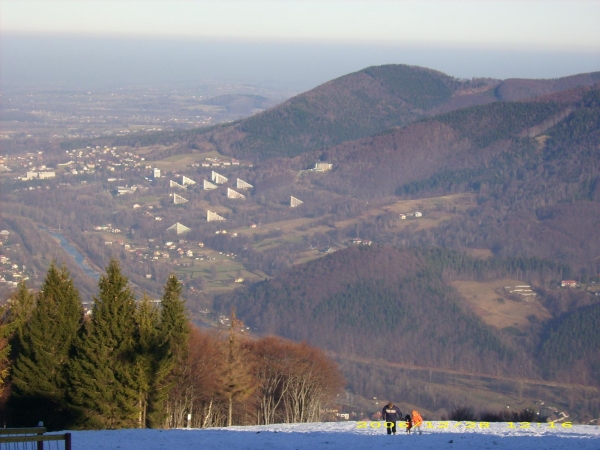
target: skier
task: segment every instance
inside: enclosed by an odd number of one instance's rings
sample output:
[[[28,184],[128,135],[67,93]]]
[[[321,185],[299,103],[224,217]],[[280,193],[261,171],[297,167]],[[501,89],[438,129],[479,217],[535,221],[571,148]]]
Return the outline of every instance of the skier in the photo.
[[[385,422],[386,429],[387,429],[387,435],[396,434],[396,421],[403,420],[402,412],[390,401],[382,410],[382,417]]]

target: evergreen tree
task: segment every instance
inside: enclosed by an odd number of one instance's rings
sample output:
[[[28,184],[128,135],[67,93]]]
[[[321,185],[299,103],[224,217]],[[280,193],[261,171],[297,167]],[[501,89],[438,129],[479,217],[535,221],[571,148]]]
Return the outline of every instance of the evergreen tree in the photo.
[[[70,367],[70,377],[71,381],[70,400],[81,414],[81,424],[89,427],[112,428],[134,427],[139,424],[139,390],[135,360],[136,344],[136,311],[134,295],[129,287],[127,278],[122,275],[118,261],[111,260],[106,270],[106,275],[99,278],[99,295],[94,300],[92,315],[77,343],[75,357]]]
[[[166,417],[166,410],[165,403],[169,393],[176,381],[187,355],[190,333],[190,329],[184,303],[181,298],[182,286],[176,276],[171,274],[165,285],[161,304],[160,323],[158,329],[158,341],[155,356],[155,370],[149,406],[148,425],[154,427],[163,425]]]
[[[7,304],[0,307],[0,398],[3,397],[4,392],[5,381],[8,376],[10,369],[10,363],[9,359],[11,348],[9,341],[10,336],[12,333],[12,324],[8,322],[8,311],[9,305]]]
[[[68,385],[67,370],[73,344],[81,324],[82,314],[81,299],[66,268],[59,269],[52,263],[26,326],[19,327],[18,335],[19,351],[12,372],[12,385],[11,408],[18,424],[32,426],[42,419],[48,428],[61,428],[68,423],[69,417],[65,400],[65,394]],[[27,308],[25,293],[19,293],[25,301],[23,308]],[[15,311],[21,315],[27,311]]]
[[[136,338],[137,346],[135,364],[139,398],[139,412],[138,423],[139,427],[145,427],[147,422],[147,415],[150,390],[154,381],[156,362],[156,353],[158,342],[159,311],[150,301],[147,295],[144,294],[143,298],[138,304],[135,317],[136,323]]]
[[[8,392],[8,387],[6,382],[9,377],[12,364],[17,354],[20,347],[18,341],[18,336],[22,334],[23,328],[29,319],[32,310],[34,305],[34,294],[30,292],[23,280],[11,295],[7,302],[0,310],[0,399],[4,402]]]
[[[9,342],[11,349],[11,353],[13,360],[19,353],[20,348],[19,339],[23,334],[23,331],[30,318],[33,309],[35,305],[35,295],[27,287],[26,282],[20,282],[16,291],[14,291],[8,301],[9,307],[6,317],[6,322],[11,324],[10,328],[11,332]]]

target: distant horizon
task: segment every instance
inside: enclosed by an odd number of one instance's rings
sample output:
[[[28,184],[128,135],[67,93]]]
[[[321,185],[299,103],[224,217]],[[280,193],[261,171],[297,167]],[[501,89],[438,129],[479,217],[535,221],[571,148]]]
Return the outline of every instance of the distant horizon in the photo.
[[[434,45],[448,44],[453,47],[476,44],[485,48],[600,51],[600,4],[593,0],[485,0],[351,0],[194,0],[129,0],[125,2],[110,0],[2,0],[0,26],[4,33],[38,33],[42,32],[128,37],[254,40],[259,39],[275,42],[295,41],[325,43],[383,42]]]
[[[557,78],[600,70],[600,55],[590,51],[570,51],[518,50],[496,46],[466,46],[387,42],[321,42],[302,40],[269,41],[264,39],[208,38],[178,38],[99,36],[47,33],[4,33],[0,42],[0,84],[5,87],[13,85],[34,84],[67,85],[80,88],[100,88],[139,85],[179,86],[211,81],[250,84],[299,92],[310,89],[330,80],[374,65],[397,64],[415,65],[440,71],[457,78],[531,78],[540,79]]]

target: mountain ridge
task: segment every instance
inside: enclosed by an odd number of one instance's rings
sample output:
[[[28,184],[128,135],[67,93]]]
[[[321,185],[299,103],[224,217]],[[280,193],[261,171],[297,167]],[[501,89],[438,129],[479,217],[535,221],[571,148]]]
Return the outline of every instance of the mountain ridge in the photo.
[[[600,81],[600,72],[595,72],[548,80],[511,79],[507,80],[482,79],[460,80],[434,70],[414,66],[398,65],[371,66],[360,71],[332,80],[264,112],[229,125],[218,127],[209,132],[198,135],[194,139],[195,144],[201,146],[209,143],[221,153],[242,158],[262,159],[274,157],[292,156],[377,134],[394,127],[400,127],[421,119],[462,108],[500,101],[511,101],[522,100],[555,93],[578,86],[589,86]]]

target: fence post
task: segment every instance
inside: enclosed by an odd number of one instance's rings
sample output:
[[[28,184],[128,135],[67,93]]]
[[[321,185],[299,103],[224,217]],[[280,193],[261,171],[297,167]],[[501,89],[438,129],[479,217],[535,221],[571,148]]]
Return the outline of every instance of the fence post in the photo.
[[[65,450],[71,450],[71,433],[66,433],[65,436]]]
[[[41,440],[37,442],[37,450],[43,450],[44,443]],[[43,422],[40,421],[38,424],[38,427],[43,427]],[[38,436],[41,435],[45,434],[43,433],[45,432],[41,431],[37,433]]]

